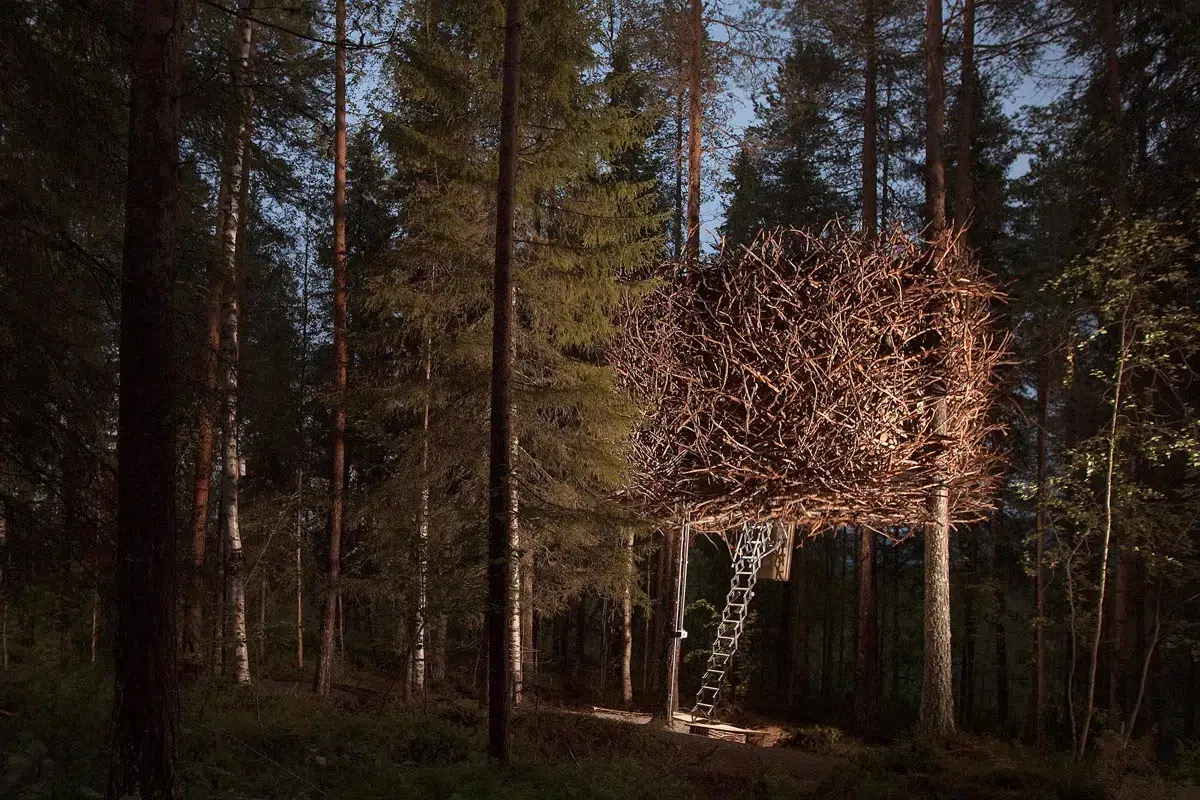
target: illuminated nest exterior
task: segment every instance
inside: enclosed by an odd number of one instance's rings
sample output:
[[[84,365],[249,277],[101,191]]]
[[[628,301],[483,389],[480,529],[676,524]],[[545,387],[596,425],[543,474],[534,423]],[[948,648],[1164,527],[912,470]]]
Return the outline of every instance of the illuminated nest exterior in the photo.
[[[973,520],[989,508],[997,463],[989,411],[996,395],[995,374],[1005,352],[1005,341],[993,332],[990,308],[1000,295],[950,233],[930,246],[894,230],[872,241],[858,233],[832,228],[817,236],[790,229],[763,233],[752,245],[688,270],[672,264],[646,298],[628,308],[614,359],[621,379],[641,404],[646,416],[633,437],[631,497],[651,515],[717,531],[747,522],[774,520],[812,526],[851,522],[878,529],[927,521],[929,494],[939,483],[947,485],[953,521]],[[934,409],[944,397],[945,426],[936,431]]]

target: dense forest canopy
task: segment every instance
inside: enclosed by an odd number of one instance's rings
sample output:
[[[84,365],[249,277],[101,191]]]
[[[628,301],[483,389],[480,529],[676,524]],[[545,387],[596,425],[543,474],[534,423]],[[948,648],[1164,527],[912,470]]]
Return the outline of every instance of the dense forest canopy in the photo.
[[[0,734],[0,786],[23,796],[373,796],[405,791],[415,796],[551,796],[560,782],[590,797],[659,796],[653,775],[692,723],[693,696],[749,742],[783,729],[786,742],[867,769],[834,769],[817,794],[869,794],[871,779],[972,746],[993,760],[1024,758],[1051,796],[1079,796],[1058,780],[1200,780],[1200,437],[1195,376],[1200,341],[1200,2],[1189,0],[741,0],[3,0],[0,4]],[[905,454],[903,502],[846,482],[882,451]],[[632,325],[691,337],[688,367],[679,338],[646,346],[639,386],[624,363]],[[565,713],[617,708],[655,733],[586,732]],[[668,482],[715,492],[721,525],[693,525]],[[768,248],[792,235],[823,256],[776,271]],[[665,418],[647,397],[670,382],[677,408],[645,461],[646,426]],[[728,790],[758,797],[806,796],[795,779],[783,790],[763,773]],[[808,501],[806,479],[842,514],[769,514]],[[962,454],[975,496],[961,504],[944,454]],[[799,291],[787,336],[753,332]],[[912,368],[903,405],[883,382],[900,353]],[[945,409],[977,382],[969,433]],[[986,796],[949,782],[885,796]],[[716,785],[673,776],[672,793],[706,798]],[[910,261],[886,276],[868,268],[886,248]],[[834,326],[867,357],[838,365]],[[969,283],[979,306],[955,318],[950,297]],[[680,457],[703,426],[720,448]],[[857,418],[869,399],[905,422]],[[853,762],[841,731],[870,749]],[[754,494],[756,513],[739,520],[740,496]]]

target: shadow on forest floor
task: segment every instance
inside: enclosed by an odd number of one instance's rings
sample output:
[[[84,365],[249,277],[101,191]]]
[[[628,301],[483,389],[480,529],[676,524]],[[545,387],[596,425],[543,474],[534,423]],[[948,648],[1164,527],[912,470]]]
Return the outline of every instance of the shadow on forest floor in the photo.
[[[775,747],[759,747],[677,733],[530,704],[516,713],[512,763],[502,768],[484,758],[485,719],[474,700],[431,699],[424,708],[383,705],[380,692],[343,686],[338,703],[318,701],[297,685],[270,682],[244,691],[210,683],[190,688],[185,697],[181,739],[181,771],[187,800],[229,799],[398,798],[617,800],[632,798],[687,800],[787,800],[806,797],[967,799],[1036,798],[1061,800],[1186,796],[1149,773],[1117,782],[1100,767],[1038,757],[1015,745],[966,736],[940,751],[907,741],[883,747],[861,745],[831,728],[802,728]],[[107,762],[105,744],[110,694],[108,677],[98,672],[62,676],[49,673],[0,675],[0,796],[27,798],[101,797]]]

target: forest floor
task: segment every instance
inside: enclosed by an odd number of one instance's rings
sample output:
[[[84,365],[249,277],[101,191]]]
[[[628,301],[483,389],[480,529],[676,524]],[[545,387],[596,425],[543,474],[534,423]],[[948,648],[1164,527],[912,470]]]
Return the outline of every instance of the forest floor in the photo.
[[[249,690],[208,683],[187,689],[181,733],[181,771],[187,800],[437,798],[451,800],[502,799],[607,800],[666,798],[673,800],[798,800],[802,798],[854,798],[956,800],[1151,798],[1200,798],[1162,779],[1153,768],[1131,755],[1117,772],[1110,758],[1076,767],[1068,759],[1040,757],[1015,744],[965,736],[938,750],[904,739],[885,746],[866,746],[829,727],[779,728],[773,746],[762,747],[649,728],[639,716],[588,708],[564,709],[531,702],[515,714],[511,764],[500,767],[484,758],[485,718],[476,701],[438,697],[418,706],[385,701],[386,687],[338,686],[332,702],[314,699],[300,681],[265,681]],[[43,798],[102,797],[107,763],[106,737],[111,681],[101,671],[63,675],[47,670],[28,674],[13,671],[0,677],[0,797]]]

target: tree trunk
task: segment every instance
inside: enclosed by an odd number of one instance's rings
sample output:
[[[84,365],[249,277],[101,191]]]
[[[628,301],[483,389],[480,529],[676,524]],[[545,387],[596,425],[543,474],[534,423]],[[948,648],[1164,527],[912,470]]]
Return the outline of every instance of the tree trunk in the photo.
[[[184,647],[184,668],[187,673],[195,674],[202,670],[202,647],[204,578],[203,571],[205,559],[214,438],[213,406],[217,396],[217,378],[223,279],[220,273],[214,269],[210,282],[205,346],[202,352],[203,389],[198,413],[192,508],[192,560],[185,614]],[[228,191],[223,181],[223,190]]]
[[[537,653],[535,648],[534,611],[535,607],[532,550],[531,546],[526,546],[521,556],[521,651],[523,663],[522,677],[524,682],[532,680],[536,682],[537,664]]]
[[[663,540],[656,552],[657,565],[653,603],[653,644],[652,655],[655,668],[649,670],[649,691],[651,696],[658,697],[662,690],[661,680],[665,672],[662,667],[667,661],[667,647],[671,602],[670,586],[672,578],[671,572],[673,547],[671,536],[663,530]]]
[[[847,629],[847,597],[848,593],[847,566],[847,556],[850,548],[848,544],[850,537],[849,528],[844,526],[835,539],[836,549],[836,562],[839,573],[838,577],[837,644],[834,677],[835,707],[839,715],[845,712],[844,693],[844,675],[845,641]]]
[[[448,634],[448,619],[446,614],[440,613],[435,618],[430,665],[430,680],[436,685],[444,682],[446,675],[446,646]]]
[[[975,23],[975,0],[964,0],[963,13],[963,32],[957,151],[955,181],[954,216],[955,225],[960,229],[967,227],[971,212],[971,184],[974,113],[975,64],[974,59]]]
[[[809,701],[809,678],[808,645],[809,631],[806,589],[806,553],[802,542],[799,553],[794,554],[791,578],[789,584],[788,668],[787,673],[786,695],[788,708],[794,712],[803,708]]]
[[[652,723],[658,726],[670,728],[674,723],[674,714],[678,706],[678,679],[685,592],[686,588],[686,568],[689,532],[686,524],[680,531],[669,529],[665,530],[667,552],[669,561],[669,577],[664,594],[665,650],[659,686],[659,699],[654,709]]]
[[[942,739],[954,732],[950,599],[950,534],[948,490],[943,484],[934,489],[931,501],[932,522],[925,530],[924,666],[919,718],[925,736]],[[942,0],[926,0],[925,60],[926,82],[926,213],[930,238],[937,238],[946,228],[943,144],[944,116],[944,85],[942,50]],[[946,422],[945,398],[936,400],[934,428],[936,434],[944,434]]]
[[[522,0],[507,0],[500,122],[492,344],[489,495],[489,542],[487,624],[488,634],[489,756],[507,762],[511,706],[510,665],[512,657],[506,623],[509,601],[509,582],[510,538],[515,511],[512,507],[512,461],[511,379],[513,290],[513,227],[518,154],[518,92],[522,30]]]
[[[91,631],[89,643],[89,663],[94,666],[97,662],[99,649],[100,635],[100,607],[101,601],[98,583],[93,582],[93,586],[91,602]]]
[[[239,357],[239,250],[244,229],[248,180],[248,156],[254,95],[250,75],[254,28],[248,17],[252,12],[251,0],[243,0],[238,9],[247,16],[240,16],[235,24],[232,58],[232,82],[238,93],[227,129],[227,156],[221,180],[228,188],[221,200],[217,224],[219,271],[223,282],[221,340],[222,368],[221,372],[224,407],[222,490],[222,514],[226,539],[225,565],[229,587],[234,646],[234,677],[238,684],[248,684],[250,680],[246,618],[246,602],[243,570],[244,560],[240,531],[238,495],[241,465],[238,443]]]
[[[333,431],[331,449],[328,582],[323,613],[318,668],[315,676],[314,691],[320,696],[328,696],[331,684],[334,652],[335,617],[340,589],[341,545],[344,511],[345,468],[346,393],[349,355],[347,308],[348,300],[348,283],[346,254],[346,0],[336,0],[334,168],[333,219],[333,300],[332,304],[334,365],[333,396]]]
[[[945,122],[943,61],[942,54],[942,0],[926,0],[925,62],[926,82],[926,218],[930,240],[937,237],[946,229],[945,194],[945,175],[943,151],[943,134]]]
[[[1102,541],[1095,624],[1091,656],[1087,698],[1076,758],[1082,759],[1086,751],[1094,708],[1096,680],[1098,668],[1103,627],[1105,598],[1113,524],[1113,489],[1116,453],[1116,441],[1121,409],[1124,373],[1128,351],[1127,326],[1123,320],[1121,326],[1120,343],[1107,453],[1104,511],[1105,526]]]
[[[890,181],[891,129],[893,72],[889,65],[885,85],[885,113],[883,123],[882,164],[881,173],[880,226],[887,226],[890,213]]]
[[[179,700],[176,628],[175,457],[171,297],[174,288],[178,234],[181,67],[180,4],[172,0],[137,0],[133,7],[131,36],[130,125],[122,280],[117,437],[117,558],[114,577],[116,621],[114,706],[107,796],[112,800],[135,794],[152,799],[175,796]]]
[[[260,579],[259,594],[259,614],[257,636],[257,650],[260,666],[266,662],[266,615],[267,593],[267,582],[265,578]]]
[[[684,218],[685,214],[683,185],[684,181],[683,153],[684,149],[684,125],[683,90],[681,85],[677,90],[676,99],[675,124],[675,177],[673,227],[672,235],[673,239],[673,253],[676,260],[682,260],[684,256]]]
[[[960,703],[959,712],[964,725],[969,729],[974,721],[974,703],[976,644],[977,631],[975,609],[975,597],[976,567],[978,552],[978,533],[970,539],[968,562],[965,566],[963,581],[966,590],[963,594],[962,604],[963,618],[962,655],[960,663]],[[968,548],[960,545],[964,551]]]
[[[1132,707],[1123,737],[1123,747],[1127,746],[1132,739],[1141,705],[1143,700],[1153,655],[1159,641],[1161,630],[1161,606],[1162,582],[1161,577],[1155,591],[1154,620],[1152,635],[1146,647],[1140,674],[1136,699]]]
[[[1125,163],[1120,68],[1118,58],[1118,44],[1119,36],[1116,0],[1101,0],[1100,8],[1105,70],[1105,88],[1110,120],[1108,156],[1112,159],[1113,191],[1113,204],[1118,216],[1125,216],[1128,212],[1125,171]]]
[[[214,615],[212,657],[212,672],[215,677],[223,674],[226,657],[226,633],[229,603],[228,591],[227,568],[228,562],[226,554],[228,548],[225,533],[224,514],[219,514],[216,544],[219,558],[218,581],[218,610]]]
[[[948,490],[943,484],[933,490],[931,506],[932,523],[926,527],[924,542],[925,553],[924,638],[924,664],[919,718],[921,727],[927,737],[938,739],[952,735],[955,729],[953,699],[950,598],[950,535]],[[935,407],[935,432],[945,431],[946,412],[944,399],[939,399]]]
[[[833,618],[831,597],[833,588],[834,562],[834,544],[836,533],[832,535],[827,533],[823,538],[822,620],[821,641],[822,646],[821,673],[821,697],[823,709],[827,713],[831,712],[833,707],[833,638],[832,634]]]
[[[864,29],[865,52],[863,117],[864,123],[862,176],[862,224],[864,233],[868,236],[875,236],[878,215],[877,186],[877,58],[876,35],[877,24],[875,6],[875,0],[866,0],[865,6]]]
[[[587,596],[580,596],[577,607],[575,655],[573,662],[572,678],[578,688],[582,684],[584,669],[586,664],[587,642],[587,623],[588,619],[587,610]]]
[[[1133,554],[1121,547],[1118,539],[1114,573],[1112,613],[1110,624],[1110,635],[1112,654],[1109,664],[1109,697],[1108,710],[1114,721],[1121,719],[1128,708],[1127,678],[1130,643],[1129,637],[1132,575],[1134,569]]]
[[[509,518],[509,604],[507,610],[507,619],[510,651],[511,655],[511,683],[514,703],[521,703],[523,698],[523,666],[521,613],[522,609],[522,585],[521,576],[522,546],[520,536],[519,513],[519,497],[515,479],[514,468],[509,484],[511,514]],[[519,440],[513,436],[511,462],[515,466],[516,456],[519,451]]]
[[[898,706],[900,695],[900,676],[902,662],[900,656],[900,619],[902,568],[902,563],[899,545],[894,543],[890,548],[893,554],[894,574],[892,590],[891,621],[892,634],[891,639],[891,653],[892,657],[890,683],[891,706]]]
[[[997,618],[994,629],[996,665],[997,720],[1002,727],[1006,726],[1009,718],[1009,689],[1006,616],[1007,612],[1007,604],[1005,586],[1002,582],[997,589]]]
[[[304,472],[302,467],[297,474],[297,508],[295,530],[295,567],[296,571],[295,598],[296,666],[300,671],[304,668],[303,590],[303,526],[304,504],[303,496],[304,478]]]
[[[427,594],[430,505],[429,452],[432,358],[432,334],[427,330],[425,341],[421,471],[422,481],[418,525],[417,582],[417,597],[414,646],[413,651],[413,691],[423,695],[425,690],[426,666],[426,648],[428,624]]]
[[[877,534],[860,528],[860,542],[858,558],[858,595],[855,672],[855,713],[856,727],[860,733],[872,732],[878,727],[880,682],[877,621],[878,613],[875,567],[877,547]]]
[[[700,221],[702,138],[702,69],[704,26],[701,0],[690,0],[691,14],[690,26],[689,95],[688,164],[687,249],[689,263],[699,260],[701,239]]]
[[[1042,367],[1039,371],[1037,393],[1036,486],[1035,545],[1035,604],[1036,610],[1035,633],[1035,741],[1038,748],[1044,749],[1046,745],[1046,722],[1047,702],[1045,672],[1045,538],[1046,534],[1045,517],[1045,508],[1047,500],[1047,446],[1050,380],[1047,360],[1043,358]]]
[[[305,469],[308,459],[308,438],[306,426],[307,376],[309,335],[308,330],[309,315],[308,250],[306,237],[305,257],[301,283],[301,344],[299,390],[300,423],[299,436],[300,465],[297,471],[297,502],[295,532],[295,566],[296,570],[295,597],[296,665],[298,670],[304,670],[303,555],[305,509]]]
[[[633,584],[637,577],[637,571],[633,553],[634,539],[632,532],[627,535],[625,544],[626,568],[626,579],[622,599],[621,679],[622,691],[622,703],[624,707],[632,707],[633,697],[632,664],[633,644]]]

